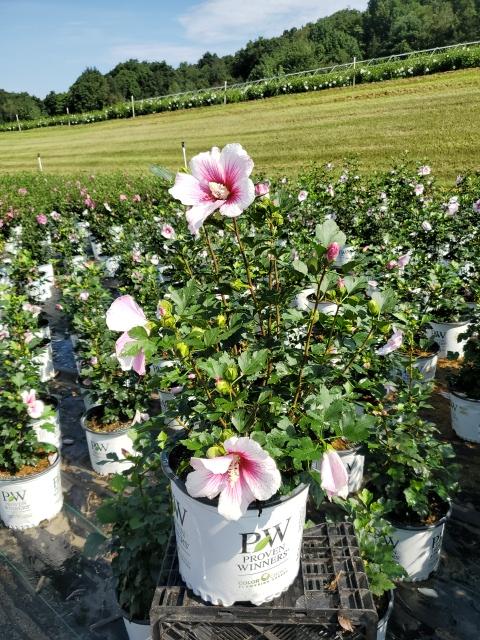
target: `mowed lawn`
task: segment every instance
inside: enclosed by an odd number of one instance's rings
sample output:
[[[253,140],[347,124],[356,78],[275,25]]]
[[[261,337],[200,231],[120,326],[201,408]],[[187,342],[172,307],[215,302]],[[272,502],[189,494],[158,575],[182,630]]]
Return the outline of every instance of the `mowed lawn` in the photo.
[[[340,161],[347,157],[357,157],[362,171],[386,168],[405,154],[411,159],[426,160],[434,166],[436,176],[448,183],[462,170],[480,168],[480,69],[472,69],[402,80],[281,97],[233,105],[219,106],[85,125],[0,133],[0,172],[37,171],[37,153],[41,153],[45,171],[55,173],[106,172],[114,170],[147,171],[152,163],[175,169],[182,164],[181,141],[186,141],[188,155],[230,142],[240,142],[254,158],[258,171],[276,175],[286,173],[290,175],[312,162]]]

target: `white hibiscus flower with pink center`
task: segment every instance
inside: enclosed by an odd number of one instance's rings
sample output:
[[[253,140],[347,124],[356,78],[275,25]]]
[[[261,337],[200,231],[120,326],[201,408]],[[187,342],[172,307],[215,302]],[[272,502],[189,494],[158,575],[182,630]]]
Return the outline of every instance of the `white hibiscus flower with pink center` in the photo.
[[[23,391],[21,394],[21,398],[23,402],[26,406],[28,415],[33,419],[37,419],[41,417],[45,409],[44,402],[36,398],[36,392],[33,388],[28,391]]]
[[[146,371],[145,353],[141,350],[134,356],[122,355],[126,345],[137,341],[130,337],[128,332],[135,327],[142,327],[146,328],[148,321],[143,311],[136,303],[132,297],[127,294],[116,299],[107,311],[106,318],[107,325],[110,330],[124,332],[116,342],[115,349],[116,356],[123,371],[127,371],[132,369],[139,375],[145,375]]]
[[[190,463],[195,470],[187,475],[186,488],[191,497],[204,497],[212,499],[219,495],[218,512],[228,520],[237,520],[245,514],[250,503],[255,500],[264,501],[273,496],[281,486],[281,476],[275,462],[258,443],[247,437],[232,437],[225,441],[223,445],[227,455],[211,458],[191,458]]]
[[[255,200],[255,186],[249,177],[253,169],[254,163],[247,153],[239,143],[227,144],[221,151],[218,147],[213,147],[210,152],[202,152],[191,159],[189,165],[191,174],[178,173],[174,185],[169,191],[172,196],[189,207],[186,216],[191,233],[197,235],[204,222],[214,211],[219,210],[220,214],[229,217],[237,217]]]

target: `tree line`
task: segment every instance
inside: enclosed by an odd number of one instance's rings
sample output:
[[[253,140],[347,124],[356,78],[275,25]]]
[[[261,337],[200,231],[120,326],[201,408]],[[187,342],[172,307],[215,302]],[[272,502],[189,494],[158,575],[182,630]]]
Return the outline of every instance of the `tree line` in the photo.
[[[0,90],[0,122],[12,121],[18,113],[19,119],[34,119],[46,115],[65,114],[68,107],[70,113],[79,113],[100,109],[133,96],[138,99],[208,87],[228,83],[241,82],[350,61],[355,57],[362,58],[377,57],[473,40],[480,38],[480,0],[370,0],[365,12],[346,9],[299,28],[287,29],[281,36],[251,41],[234,54],[220,57],[207,51],[194,65],[183,61],[176,69],[164,61],[149,62],[132,59],[118,64],[105,75],[95,68],[88,68],[80,75],[66,92],[57,93],[52,91],[42,100],[25,92],[11,93]]]

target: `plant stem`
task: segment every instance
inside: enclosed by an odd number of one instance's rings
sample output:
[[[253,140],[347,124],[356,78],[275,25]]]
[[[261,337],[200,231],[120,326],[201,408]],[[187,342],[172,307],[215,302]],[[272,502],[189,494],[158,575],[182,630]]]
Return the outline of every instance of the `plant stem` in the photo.
[[[243,244],[241,240],[236,218],[233,218],[233,223],[234,229],[240,252],[242,256],[243,261],[246,272],[248,284],[254,304],[256,309],[259,320],[259,324],[261,333],[264,338],[265,334],[262,321],[261,319],[260,310],[256,296],[255,292],[255,288],[252,280],[250,268],[247,256],[245,252]]]
[[[359,350],[356,350],[351,358],[341,373],[344,374],[350,367],[353,363],[355,359],[362,351],[371,336],[373,332],[374,327],[372,326],[369,332],[364,340],[358,349]]]
[[[315,303],[310,316],[305,345],[303,353],[302,362],[298,378],[298,382],[293,404],[293,408],[296,408],[300,396],[303,378],[303,374],[309,351],[315,318],[321,295],[321,288],[327,269],[327,264],[325,264],[319,281],[317,287],[315,298]]]

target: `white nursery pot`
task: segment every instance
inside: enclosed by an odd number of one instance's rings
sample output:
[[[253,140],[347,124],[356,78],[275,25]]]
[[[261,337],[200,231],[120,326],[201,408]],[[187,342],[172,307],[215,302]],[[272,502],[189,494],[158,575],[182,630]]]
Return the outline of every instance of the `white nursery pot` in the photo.
[[[333,263],[334,266],[339,267],[343,266],[348,263],[353,261],[355,259],[357,252],[356,248],[352,246],[345,246],[340,249],[338,256]]]
[[[37,354],[32,358],[32,362],[37,365],[38,372],[41,382],[46,382],[54,378],[56,374],[53,362],[53,354],[50,341],[48,344],[41,348]]]
[[[387,631],[388,623],[393,611],[394,603],[394,592],[392,589],[389,594],[389,601],[387,610],[383,616],[379,620],[377,624],[377,631],[376,640],[386,640],[386,635]]]
[[[125,627],[129,640],[151,640],[150,623],[146,622],[130,621],[127,617],[123,616]]]
[[[469,322],[465,320],[464,322],[448,323],[442,323],[430,322],[431,330],[428,331],[428,335],[433,338],[440,348],[437,355],[441,358],[446,358],[449,352],[458,353],[460,358],[463,356],[466,340],[459,342],[457,340],[459,335],[466,332]]]
[[[436,371],[438,360],[438,356],[436,353],[429,356],[416,358],[412,366],[419,371],[423,378],[420,382],[425,383],[430,382],[435,379]],[[403,376],[404,381],[408,383],[410,379],[409,370],[407,366],[406,372],[405,370]]]
[[[394,558],[406,571],[411,581],[419,581],[427,579],[438,567],[444,532],[446,522],[450,515],[451,509],[446,515],[434,525],[418,527],[394,524],[391,536],[391,541],[394,546]]]
[[[45,404],[55,409],[54,416],[49,419],[36,419],[31,421],[32,427],[36,434],[39,442],[51,444],[60,450],[61,445],[61,434],[60,427],[59,412],[57,406],[58,404],[55,398],[49,398],[45,400]],[[43,427],[46,424],[54,426],[54,431],[48,430]]]
[[[106,475],[114,473],[121,473],[133,466],[133,462],[126,462],[123,451],[130,453],[135,453],[132,440],[128,434],[128,429],[104,433],[91,430],[87,425],[88,420],[97,407],[92,407],[81,417],[81,424],[85,431],[91,463],[94,471],[101,475]],[[106,456],[110,453],[115,453],[119,459],[118,461],[112,460]]]
[[[188,587],[205,601],[217,605],[230,606],[237,602],[249,602],[258,605],[272,600],[288,589],[295,579],[298,573],[308,490],[308,486],[301,485],[291,495],[268,502],[260,509],[251,504],[246,514],[236,521],[229,521],[219,514],[216,505],[211,501],[194,499],[187,494],[184,483],[173,473],[166,454],[162,456],[163,470],[170,479],[173,499],[175,528],[180,575]]]
[[[28,286],[28,293],[36,302],[47,302],[52,296],[54,284],[54,273],[52,264],[38,265],[38,270],[40,273],[39,279],[32,281]]]
[[[36,526],[43,520],[52,518],[59,513],[63,504],[63,497],[61,483],[60,455],[56,453],[54,463],[42,472],[20,478],[0,479],[0,518],[8,528],[17,529],[25,529]]]
[[[316,289],[312,288],[307,288],[300,292],[295,298],[294,305],[298,310],[305,311],[313,310],[315,306],[315,301],[309,300],[309,296],[316,294]],[[338,305],[331,302],[320,302],[317,307],[318,312],[327,315],[335,315],[338,309]]]
[[[340,458],[348,474],[348,488],[349,494],[357,492],[362,488],[364,471],[365,456],[362,452],[362,446],[357,446],[356,448],[336,451]],[[321,458],[312,462],[312,469],[320,472],[321,468]]]
[[[101,256],[99,259],[105,269],[105,273],[106,277],[110,278],[114,278],[117,272],[120,267],[121,259],[117,256]]]
[[[99,260],[103,250],[103,247],[101,243],[96,241],[95,241],[92,237],[90,241],[91,243],[91,248],[93,255],[96,260]]]
[[[467,441],[480,443],[480,400],[471,399],[463,395],[451,391],[450,394],[452,428],[459,437]]]

